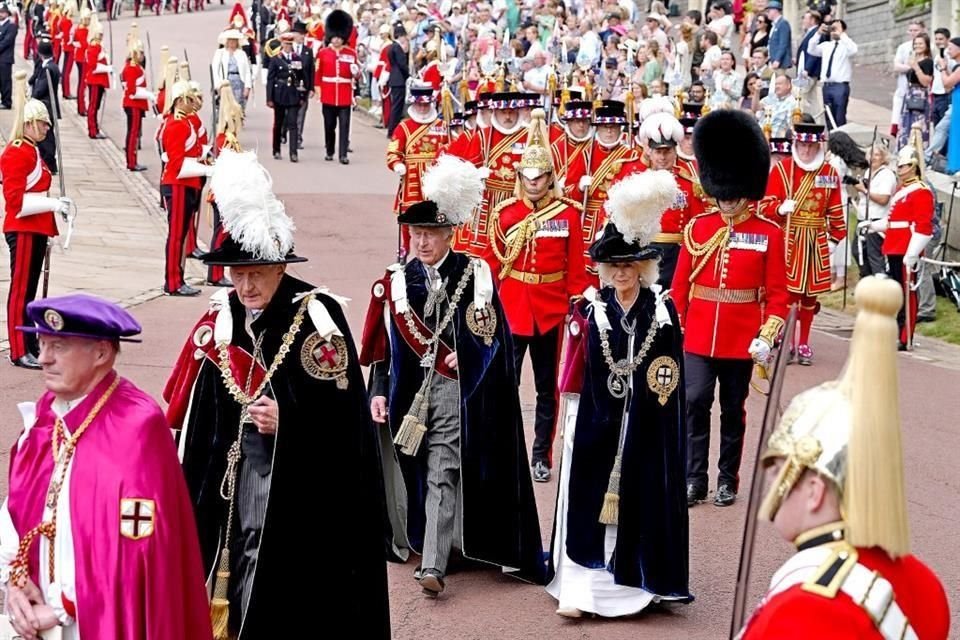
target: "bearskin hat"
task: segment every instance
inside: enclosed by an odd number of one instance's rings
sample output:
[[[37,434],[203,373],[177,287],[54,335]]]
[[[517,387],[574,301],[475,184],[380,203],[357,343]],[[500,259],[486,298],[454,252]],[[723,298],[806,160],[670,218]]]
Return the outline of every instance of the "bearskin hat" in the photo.
[[[694,129],[693,136],[694,151],[699,167],[702,186],[706,194],[719,200],[734,200],[742,198],[758,200],[764,196],[770,165],[770,154],[767,142],[756,119],[749,114],[739,110],[718,110],[711,112],[699,120]]]
[[[328,45],[332,38],[339,37],[346,43],[350,37],[353,27],[353,20],[351,16],[343,10],[335,9],[327,17],[325,21],[324,30],[325,41]]]

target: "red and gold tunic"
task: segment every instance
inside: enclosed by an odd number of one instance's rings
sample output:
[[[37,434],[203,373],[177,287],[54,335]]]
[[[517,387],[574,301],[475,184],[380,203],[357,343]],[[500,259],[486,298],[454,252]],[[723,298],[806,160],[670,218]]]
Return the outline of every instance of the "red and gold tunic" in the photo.
[[[569,168],[580,156],[584,155],[586,151],[591,145],[593,141],[592,137],[588,137],[585,141],[579,142],[570,137],[567,132],[561,125],[555,123],[550,126],[549,132],[550,136],[550,147],[553,160],[555,175],[562,185],[568,185],[566,178]]]
[[[424,199],[421,187],[421,182],[424,171],[432,164],[449,137],[448,130],[443,121],[438,118],[426,123],[419,123],[408,117],[396,127],[386,153],[386,165],[392,171],[399,163],[406,167],[406,173],[400,178],[402,186],[395,199],[393,211],[397,214]]]
[[[766,210],[769,216],[785,229],[786,243],[787,288],[791,293],[814,296],[829,291],[831,286],[830,254],[829,241],[840,242],[846,237],[846,226],[841,198],[841,180],[835,169],[826,162],[816,171],[807,171],[796,165],[795,160],[790,156],[779,162],[771,171],[767,186],[767,195],[770,199],[770,205]],[[786,200],[795,200],[795,210],[788,216],[778,214],[778,208]]]
[[[588,272],[593,276],[596,284],[597,270],[587,251],[596,238],[597,232],[602,229],[606,221],[606,214],[603,210],[603,206],[607,199],[607,192],[624,164],[637,160],[636,151],[620,144],[611,148],[595,142],[573,161],[567,172],[565,192],[570,198],[584,206],[582,229],[584,250],[584,261]],[[580,188],[579,181],[585,176],[592,176],[591,183],[585,193]]]
[[[512,332],[521,336],[541,335],[561,324],[569,310],[570,299],[583,293],[588,284],[583,262],[583,248],[578,205],[573,201],[548,197],[540,201],[537,209],[528,199],[509,199],[493,210],[490,217],[490,243],[482,257],[490,264],[495,281],[499,283],[499,295]]]
[[[489,168],[490,174],[486,180],[483,198],[471,224],[462,226],[457,231],[453,245],[454,250],[476,257],[482,257],[488,244],[488,232],[487,223],[489,212],[509,198],[513,197],[516,184],[516,175],[515,166],[520,162],[528,132],[523,128],[512,134],[504,134],[492,126],[477,129],[471,138],[462,145],[457,145],[456,153],[450,153],[472,163],[476,166]]]
[[[774,317],[782,321],[786,317],[788,298],[784,280],[783,234],[777,224],[758,215],[759,203],[749,203],[729,218],[713,208],[695,218],[684,228],[684,242],[681,248],[672,284],[672,293],[684,330],[684,352],[715,358],[750,359],[749,345],[769,318]]]

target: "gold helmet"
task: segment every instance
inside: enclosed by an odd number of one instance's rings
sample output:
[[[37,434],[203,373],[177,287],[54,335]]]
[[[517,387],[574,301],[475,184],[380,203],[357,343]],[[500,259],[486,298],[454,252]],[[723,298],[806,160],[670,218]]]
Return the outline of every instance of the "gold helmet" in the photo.
[[[926,171],[923,148],[922,133],[922,128],[919,123],[914,123],[909,134],[909,142],[901,148],[897,155],[897,167],[910,165],[915,167],[917,175],[921,180],[925,179],[925,171]]]
[[[170,112],[173,107],[174,101],[174,89],[177,82],[178,59],[174,56],[169,56],[166,67],[164,71],[164,88],[165,88],[163,109],[164,113]]]
[[[894,558],[909,553],[909,536],[903,475],[896,358],[897,328],[896,315],[903,301],[902,291],[896,282],[883,276],[873,276],[862,279],[855,291],[858,310],[849,356],[840,379],[822,384],[798,395],[791,401],[770,439],[763,457],[766,462],[781,457],[784,463],[760,508],[760,517],[773,520],[782,503],[807,468],[830,481],[838,492],[850,543],[858,547],[881,547]]]
[[[552,155],[548,145],[549,138],[545,118],[545,111],[539,108],[532,110],[531,119],[528,129],[527,141],[518,166],[518,180],[520,174],[532,180],[542,175],[553,171]]]
[[[144,46],[140,36],[140,31],[138,23],[133,22],[126,37],[126,41],[128,53],[128,57],[135,60],[144,50]]]
[[[13,104],[13,123],[9,140],[23,139],[23,130],[25,125],[31,122],[43,122],[51,125],[50,117],[45,105],[37,99],[27,98],[27,71],[19,70],[14,73]]]

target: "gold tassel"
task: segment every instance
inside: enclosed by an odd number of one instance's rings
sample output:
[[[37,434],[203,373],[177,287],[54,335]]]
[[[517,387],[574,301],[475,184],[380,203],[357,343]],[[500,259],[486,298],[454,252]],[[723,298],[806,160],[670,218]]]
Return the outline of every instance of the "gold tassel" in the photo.
[[[463,109],[465,109],[465,105],[470,99],[470,94],[469,85],[467,80],[464,76],[460,81],[458,90],[460,95],[461,107]]]
[[[619,492],[621,471],[622,453],[618,453],[615,458],[613,467],[609,477],[607,490],[604,496],[604,500],[599,518],[600,523],[608,525],[614,525],[618,524],[619,512]]]
[[[227,597],[230,573],[229,566],[229,549],[225,547],[222,551],[218,565],[213,595],[210,606],[214,640],[228,640],[229,636],[229,601]]]
[[[445,85],[441,93],[441,111],[444,122],[448,124],[451,122],[454,113],[453,98],[450,90]]]
[[[495,83],[495,91],[499,93],[504,91],[505,87],[505,80],[504,69],[501,67],[498,72]]]
[[[417,421],[416,427],[409,432],[410,434],[407,443],[401,447],[401,452],[410,456],[416,456],[425,434],[427,430],[427,426],[423,422]]]
[[[426,390],[429,380],[427,375],[421,388],[415,395],[409,411],[404,417],[400,427],[394,439],[394,443],[399,446],[402,453],[412,456],[416,455],[427,429],[425,422],[428,404]]]
[[[566,105],[570,100],[570,93],[568,85],[565,79],[563,85],[561,92],[561,99],[559,107],[559,115],[562,119],[566,113]]]

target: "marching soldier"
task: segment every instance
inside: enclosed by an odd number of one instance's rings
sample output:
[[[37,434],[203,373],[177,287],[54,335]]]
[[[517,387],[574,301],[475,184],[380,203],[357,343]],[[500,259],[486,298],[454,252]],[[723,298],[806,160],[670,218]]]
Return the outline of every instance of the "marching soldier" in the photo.
[[[394,213],[398,215],[413,205],[423,200],[422,187],[423,172],[435,161],[441,147],[449,141],[449,132],[444,122],[438,117],[433,89],[429,87],[412,87],[410,91],[411,104],[408,109],[409,117],[400,123],[395,130],[387,149],[386,157],[387,167],[400,177],[401,185],[394,203]],[[409,248],[409,229],[403,224],[403,249]]]
[[[484,256],[492,266],[514,341],[514,357],[518,386],[525,353],[530,350],[537,396],[535,434],[531,461],[534,481],[547,482],[551,475],[553,440],[557,406],[557,375],[565,319],[571,300],[580,297],[588,285],[584,263],[583,233],[580,227],[580,211],[577,203],[562,197],[555,177],[543,110],[534,110],[527,140],[515,178],[517,197],[506,200],[492,210],[488,224],[489,243]]]
[[[127,167],[129,171],[137,172],[146,170],[145,166],[138,164],[138,150],[141,134],[142,121],[154,96],[146,87],[146,77],[144,66],[143,44],[137,33],[131,31],[128,41],[129,55],[120,76],[124,92],[122,105],[126,115],[127,125],[125,144]]]
[[[87,113],[87,51],[90,28],[95,18],[90,9],[85,7],[79,12],[79,23],[73,31],[72,43],[74,52],[74,61],[76,65],[78,74],[78,80],[76,93],[78,114],[84,118]],[[69,68],[66,74],[69,78]]]
[[[774,198],[768,212],[780,214],[774,218],[785,229],[787,286],[791,296],[790,302],[799,306],[796,354],[799,365],[812,365],[813,352],[809,346],[809,336],[813,318],[819,307],[816,296],[830,291],[831,283],[830,256],[835,246],[845,238],[846,228],[841,197],[842,184],[836,170],[824,160],[824,126],[819,124],[795,123],[794,127],[792,155],[778,163],[770,173],[766,194]]]
[[[896,354],[893,345],[898,330],[893,319],[904,300],[895,282],[872,275],[860,281],[856,290],[858,313],[848,358],[840,379],[822,384],[794,397],[768,441],[763,458],[773,480],[760,507],[758,517],[771,521],[778,534],[798,550],[774,575],[769,590],[738,637],[747,640],[770,638],[858,638],[866,640],[897,638],[947,639],[951,618],[944,587],[933,571],[910,551],[901,436]]]
[[[645,161],[641,159],[624,165],[615,182],[635,173],[648,169],[669,171],[673,174],[678,188],[674,202],[665,210],[660,220],[660,232],[654,236],[651,245],[660,251],[658,284],[665,289],[670,289],[682,241],[682,232],[687,223],[705,210],[704,202],[698,195],[700,186],[690,174],[689,163],[681,163],[678,158],[677,149],[684,136],[683,127],[673,115],[661,112],[651,115],[643,120],[638,134],[644,149]]]
[[[334,10],[326,17],[324,34],[326,45],[317,55],[314,85],[319,88],[324,124],[325,161],[332,161],[335,148],[335,143],[339,142],[338,149],[339,162],[344,165],[349,164],[348,152],[349,148],[351,112],[353,104],[353,85],[361,70],[355,49],[347,44],[353,29],[353,21],[349,14],[341,10]]]
[[[52,34],[55,45],[55,61],[61,65],[61,92],[65,101],[74,98],[70,85],[70,74],[74,64],[75,50],[73,44],[73,33],[74,29],[73,18],[76,14],[76,0],[66,0],[63,5],[56,29]]]
[[[86,48],[84,73],[86,85],[89,89],[86,113],[88,134],[91,139],[101,139],[107,136],[100,131],[99,124],[99,114],[103,104],[105,92],[110,85],[110,79],[113,69],[105,51],[103,50],[102,43],[103,32],[99,22],[93,22],[90,27],[88,44]]]
[[[274,159],[281,159],[281,140],[284,136],[289,144],[289,157],[291,162],[298,162],[298,149],[299,133],[297,129],[297,116],[302,101],[306,99],[306,90],[302,60],[293,50],[294,34],[285,32],[281,37],[281,51],[271,59],[267,79],[267,106],[274,110],[272,145]]]
[[[576,158],[567,171],[566,193],[583,207],[582,229],[585,267],[594,286],[599,283],[596,267],[587,251],[606,221],[603,206],[607,198],[607,192],[623,165],[637,159],[636,152],[621,143],[622,133],[627,121],[623,102],[606,101],[594,110],[593,121],[596,131],[596,136],[590,147]]]
[[[566,179],[569,168],[579,160],[593,144],[594,132],[592,124],[593,110],[593,104],[589,101],[577,100],[569,100],[563,104],[559,114],[560,124],[555,123],[551,125],[551,147],[557,179],[563,187],[567,184]]]
[[[193,213],[197,210],[201,187],[201,178],[210,175],[211,167],[201,163],[202,152],[198,140],[199,134],[190,117],[197,103],[190,96],[191,90],[188,81],[180,80],[168,87],[171,113],[162,129],[161,146],[167,158],[161,178],[161,194],[164,198],[168,217],[168,232],[166,244],[166,260],[164,290],[167,295],[184,296],[198,295],[201,291],[186,284],[183,276],[185,244]]]
[[[478,258],[485,253],[489,238],[488,220],[489,212],[514,195],[517,177],[515,166],[520,161],[527,135],[522,118],[522,110],[529,109],[539,104],[539,95],[516,92],[504,92],[490,95],[486,102],[487,108],[492,112],[489,126],[481,125],[465,147],[449,152],[479,167],[487,167],[490,172],[485,182],[484,196],[471,222],[457,230],[453,246],[455,250]]]
[[[389,505],[395,546],[405,555],[407,546],[422,556],[414,575],[425,595],[436,598],[444,591],[449,555],[455,546],[467,557],[499,566],[529,581],[542,582],[544,565],[534,495],[527,466],[518,392],[512,361],[510,332],[486,262],[451,251],[452,227],[468,220],[481,195],[482,176],[477,168],[452,156],[442,156],[424,176],[424,199],[398,215],[398,222],[411,227],[413,259],[375,282],[364,328],[361,364],[371,366],[371,411],[374,422],[383,425],[382,454],[388,481],[405,484],[406,503]]]
[[[711,416],[715,388],[719,380],[721,410],[719,475],[714,505],[729,506],[736,500],[745,425],[745,405],[754,363],[765,363],[786,317],[788,298],[784,280],[783,234],[778,225],[759,215],[769,163],[767,144],[755,119],[741,111],[723,110],[706,115],[697,125],[693,139],[703,187],[708,197],[708,210],[686,225],[671,291],[684,329],[687,434],[687,499],[689,507],[706,499],[708,490],[708,463]],[[730,162],[729,149],[741,149],[738,163]]]
[[[37,145],[45,136],[51,125],[50,117],[43,103],[34,99],[26,100],[26,72],[17,70],[13,89],[14,113],[14,125],[9,142],[0,156],[0,172],[5,206],[3,232],[9,248],[11,269],[6,311],[10,361],[16,366],[32,369],[39,369],[37,341],[34,334],[27,334],[17,329],[18,325],[32,325],[27,315],[27,304],[35,299],[49,239],[59,234],[54,213],[66,213],[71,205],[68,199],[46,197],[52,181],[50,170],[41,159]]]

